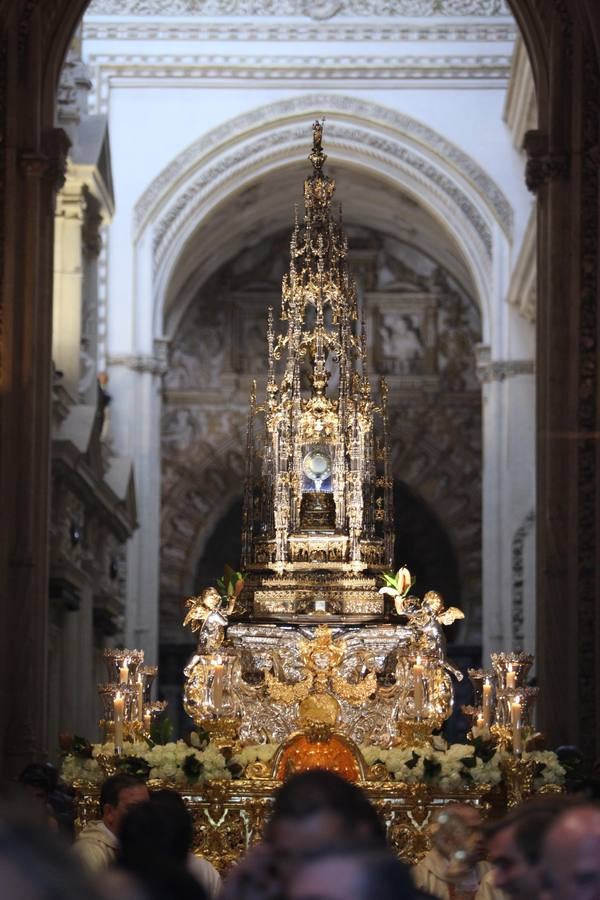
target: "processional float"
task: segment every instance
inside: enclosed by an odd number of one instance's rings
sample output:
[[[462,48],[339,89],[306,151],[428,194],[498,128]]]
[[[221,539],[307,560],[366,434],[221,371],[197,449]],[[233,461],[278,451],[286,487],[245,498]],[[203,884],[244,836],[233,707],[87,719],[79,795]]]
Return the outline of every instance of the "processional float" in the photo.
[[[243,511],[241,572],[227,571],[217,585],[188,600],[185,621],[198,635],[197,650],[185,669],[184,708],[197,725],[196,748],[145,749],[151,712],[139,684],[121,683],[130,650],[110,657],[116,678],[104,687],[106,751],[94,751],[105,772],[129,755],[146,762],[151,777],[175,782],[195,815],[198,848],[218,865],[227,865],[259,834],[276,787],[289,774],[319,765],[362,783],[382,813],[392,845],[410,861],[427,849],[427,825],[435,808],[458,799],[486,807],[494,784],[499,805],[517,802],[541,782],[555,790],[562,772],[553,753],[536,752],[530,713],[537,689],[524,685],[533,658],[523,653],[493,654],[491,670],[469,670],[475,703],[464,710],[472,721],[469,744],[445,749],[435,737],[454,708],[452,678],[463,678],[447,661],[443,628],[464,615],[434,591],[416,597],[407,567],[393,573],[394,528],[387,386],[382,379],[374,393],[367,371],[366,326],[360,315],[341,219],[333,214],[334,181],[323,172],[322,125],[313,125],[312,171],[304,183],[304,217],[292,230],[289,270],[283,278],[280,324],[276,327],[272,309],[268,311],[266,391],[259,401],[255,383],[250,396]],[[198,733],[208,736],[213,776],[206,775],[207,758],[198,747]],[[123,695],[130,711],[123,725]]]

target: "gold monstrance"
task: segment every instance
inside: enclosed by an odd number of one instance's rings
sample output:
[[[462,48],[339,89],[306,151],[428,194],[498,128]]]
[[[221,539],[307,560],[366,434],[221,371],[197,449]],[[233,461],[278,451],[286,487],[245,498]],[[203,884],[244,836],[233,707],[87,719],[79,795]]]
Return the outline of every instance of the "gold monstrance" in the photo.
[[[322,127],[318,122],[313,126],[312,175],[304,181],[304,224],[296,224],[291,238],[289,271],[283,278],[281,316],[284,332],[276,336],[271,309],[268,320],[268,373],[265,404],[257,407],[253,391],[248,432],[247,472],[244,508],[242,567],[250,574],[242,600],[242,614],[264,620],[296,620],[334,617],[340,621],[364,621],[383,614],[383,597],[377,593],[376,575],[393,564],[392,483],[389,464],[386,387],[381,385],[381,403],[375,404],[367,374],[365,327],[358,324],[356,287],[347,265],[348,243],[339,223],[333,220],[331,206],[336,184],[323,172]]]
[[[197,653],[186,669],[185,707],[195,720],[228,740],[234,726],[241,742],[285,742],[300,731],[325,729],[340,738],[384,746],[425,736],[451,713],[452,691],[441,632],[443,605],[406,597],[398,615],[386,610],[381,575],[392,567],[394,543],[386,384],[382,381],[376,401],[367,374],[366,330],[358,315],[356,286],[348,268],[348,242],[331,209],[335,183],[323,171],[322,124],[313,125],[312,173],[304,182],[304,219],[292,229],[290,265],[282,284],[281,330],[277,332],[269,309],[267,336],[268,366],[265,403],[257,403],[255,385],[251,393],[243,522],[243,590],[238,582],[235,607],[212,608],[207,597],[189,599],[189,617],[201,623]]]

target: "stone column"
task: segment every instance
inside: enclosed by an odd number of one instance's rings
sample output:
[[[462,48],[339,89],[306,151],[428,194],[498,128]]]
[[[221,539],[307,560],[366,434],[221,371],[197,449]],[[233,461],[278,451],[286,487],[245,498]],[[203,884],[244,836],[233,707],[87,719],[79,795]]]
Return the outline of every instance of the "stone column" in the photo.
[[[541,86],[548,97],[541,108],[540,129],[526,135],[528,187],[538,193],[538,335],[537,468],[538,526],[537,530],[539,722],[551,745],[574,742],[593,760],[600,751],[600,590],[599,567],[600,527],[598,465],[599,458],[600,408],[598,401],[600,331],[598,323],[598,298],[600,291],[600,171],[598,166],[600,69],[592,34],[573,13],[557,4],[553,13],[550,41],[549,80]]]
[[[109,390],[119,399],[111,411],[111,429],[115,439],[115,445],[132,460],[135,474],[138,528],[127,545],[127,592],[125,638],[127,646],[143,649],[148,663],[156,665],[158,653],[158,629],[160,541],[161,477],[160,444],[162,399],[162,376],[166,365],[161,355],[141,356],[114,356],[109,358]]]
[[[491,361],[489,347],[480,347],[478,371],[482,384],[483,416],[483,653],[483,665],[488,666],[490,652],[505,650],[535,650],[535,558],[534,554],[535,464],[535,431],[533,421],[535,402],[534,364],[529,360]]]
[[[13,302],[4,309],[5,345],[13,349],[2,361],[2,424],[11,441],[4,440],[1,468],[2,524],[5,570],[2,587],[1,653],[4,694],[0,716],[4,775],[8,775],[45,754],[47,653],[49,459],[50,418],[52,246],[54,193],[63,174],[68,143],[62,130],[49,133],[43,151],[21,152],[19,167],[11,168],[12,189],[5,205],[15,214],[7,223],[13,255],[8,251]]]
[[[52,346],[53,360],[57,370],[63,373],[63,384],[73,399],[77,399],[81,370],[82,292],[83,275],[82,268],[82,229],[85,207],[85,201],[80,184],[68,182],[57,196],[55,227],[54,258],[54,292]]]

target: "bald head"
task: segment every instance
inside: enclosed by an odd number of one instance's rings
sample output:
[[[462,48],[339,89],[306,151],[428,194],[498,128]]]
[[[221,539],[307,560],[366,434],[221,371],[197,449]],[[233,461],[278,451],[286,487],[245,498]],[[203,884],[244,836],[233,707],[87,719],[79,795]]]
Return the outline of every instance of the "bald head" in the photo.
[[[547,832],[544,844],[542,860],[542,875],[544,887],[542,894],[543,900],[600,900],[600,808],[590,804],[575,807],[561,815]]]

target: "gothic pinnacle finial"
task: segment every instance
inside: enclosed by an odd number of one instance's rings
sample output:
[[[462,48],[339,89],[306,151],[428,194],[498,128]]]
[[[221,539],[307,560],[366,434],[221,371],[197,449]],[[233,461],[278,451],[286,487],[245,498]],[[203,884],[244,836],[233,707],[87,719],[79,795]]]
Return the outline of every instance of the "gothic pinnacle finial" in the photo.
[[[323,166],[328,156],[322,151],[322,145],[323,125],[325,120],[324,117],[322,122],[316,120],[313,125],[313,146],[308,158],[311,162],[314,168],[316,173],[320,174]]]

